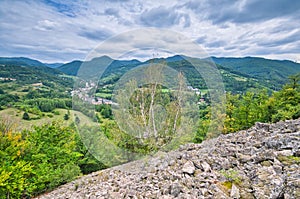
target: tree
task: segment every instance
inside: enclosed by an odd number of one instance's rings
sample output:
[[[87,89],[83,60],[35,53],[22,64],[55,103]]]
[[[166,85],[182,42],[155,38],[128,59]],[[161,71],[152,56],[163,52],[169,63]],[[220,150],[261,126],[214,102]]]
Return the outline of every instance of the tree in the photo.
[[[76,125],[80,124],[80,119],[76,114],[75,119],[75,124],[78,124]]]
[[[290,82],[286,85],[293,88],[294,89],[299,88],[300,77],[300,73],[294,75],[292,75],[288,77],[288,78]]]
[[[68,111],[64,116],[64,120],[69,120],[70,118],[70,111],[68,109]]]
[[[10,116],[6,115],[5,115],[1,117],[0,118],[0,133],[1,131],[3,136],[9,134],[7,133],[12,132],[15,127],[16,123],[15,122]]]
[[[29,188],[33,190],[34,195],[36,195],[47,190],[50,190],[62,184],[72,180],[81,173],[79,166],[77,165],[78,161],[82,154],[76,151],[76,142],[75,137],[76,133],[72,129],[71,127],[64,127],[58,122],[53,122],[53,123],[40,126],[35,126],[32,131],[25,131],[27,134],[27,140],[29,147],[25,154],[24,160],[30,162],[33,167],[33,171],[34,175],[30,179],[30,184]]]
[[[69,120],[69,115],[66,113],[64,116],[64,120]]]
[[[0,131],[1,136],[0,137],[0,194],[0,198],[21,198],[21,196],[26,187],[30,185],[29,179],[32,173],[32,165],[27,161],[23,159],[25,151],[28,147],[27,143],[24,137],[21,133],[17,132],[13,132],[14,128],[1,128]]]
[[[25,120],[30,120],[30,117],[28,113],[26,112],[25,111],[22,118]]]

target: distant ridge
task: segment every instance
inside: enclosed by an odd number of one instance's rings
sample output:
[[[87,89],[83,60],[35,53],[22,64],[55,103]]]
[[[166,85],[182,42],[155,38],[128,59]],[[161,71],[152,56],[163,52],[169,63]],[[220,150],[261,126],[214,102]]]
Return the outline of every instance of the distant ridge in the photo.
[[[76,60],[65,64],[64,64],[57,68],[59,70],[65,73],[66,74],[76,76],[78,71],[80,67],[83,62],[83,61]]]
[[[274,60],[257,57],[245,57],[241,58],[227,57],[222,57],[218,58],[216,57],[212,57],[212,59],[215,63],[220,65],[226,68],[236,71],[258,78],[266,78],[270,77],[270,80],[274,80],[275,77],[278,80],[288,77],[290,75],[300,72],[300,64],[292,61],[286,60]]]
[[[7,65],[14,65],[31,66],[46,66],[45,64],[37,60],[32,59],[24,57],[0,57],[0,64]]]
[[[77,75],[79,69],[82,64],[84,64],[84,66],[89,66],[95,70],[105,67],[106,67],[107,62],[109,65],[109,70],[118,70],[124,67],[128,66],[126,70],[125,68],[125,71],[129,70],[133,66],[135,66],[141,63],[141,62],[135,59],[131,60],[115,60],[111,58],[108,56],[100,56],[102,57],[98,57],[91,59],[93,60],[85,61],[80,61],[78,60],[67,63],[57,68],[59,70],[69,75]]]
[[[45,72],[55,74],[63,73],[67,75],[76,76],[80,67],[84,65],[81,71],[81,76],[88,78],[92,78],[88,75],[95,77],[98,75],[109,76],[112,84],[118,80],[121,76],[133,68],[143,64],[166,62],[168,66],[174,69],[183,71],[188,77],[192,86],[205,89],[205,83],[202,77],[194,70],[192,65],[186,59],[186,55],[175,55],[167,58],[153,58],[143,62],[135,59],[129,60],[116,60],[106,56],[96,57],[88,61],[75,60],[61,65],[58,63],[43,63],[37,60],[24,57],[0,57],[0,65],[4,65],[27,66],[33,69],[37,67]],[[211,60],[215,63],[221,74],[226,88],[230,91],[237,93],[244,92],[246,88],[267,88],[267,90],[279,90],[288,80],[288,76],[295,74],[300,72],[300,63],[287,60],[275,60],[258,57],[209,57],[200,60]],[[105,85],[107,82],[103,82]]]

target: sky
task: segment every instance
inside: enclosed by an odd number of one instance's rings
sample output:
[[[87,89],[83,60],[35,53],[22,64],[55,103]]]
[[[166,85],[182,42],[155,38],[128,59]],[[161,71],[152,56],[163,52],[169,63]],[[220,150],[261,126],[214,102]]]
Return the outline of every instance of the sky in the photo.
[[[239,57],[252,56],[276,59],[285,59],[300,62],[300,1],[296,0],[174,0],[99,0],[95,1],[89,0],[85,1],[81,0],[0,0],[0,57],[27,57],[46,62],[67,62],[73,60],[84,60],[92,50],[100,46],[104,42],[112,38],[140,29],[152,28],[169,31],[174,31],[200,46],[209,56],[226,57]],[[149,35],[142,35],[144,39],[134,40],[134,45],[129,37],[123,37],[123,43],[119,47],[118,40],[115,40],[114,48],[122,48],[123,44],[128,44],[127,50],[137,46],[141,47]],[[144,53],[135,53],[135,59],[145,59],[150,54]],[[169,43],[173,40],[167,37],[159,38],[159,42]],[[165,54],[158,50],[157,56]]]

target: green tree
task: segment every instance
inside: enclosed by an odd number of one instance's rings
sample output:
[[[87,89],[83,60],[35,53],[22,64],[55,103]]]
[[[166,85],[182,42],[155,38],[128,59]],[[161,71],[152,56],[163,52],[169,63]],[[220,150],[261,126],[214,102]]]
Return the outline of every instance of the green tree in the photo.
[[[30,120],[30,117],[28,113],[26,112],[25,111],[22,118],[25,120]]]
[[[72,180],[81,173],[77,162],[82,155],[82,154],[76,151],[76,147],[75,132],[69,127],[63,127],[59,122],[54,122],[51,124],[47,124],[39,127],[35,126],[32,132],[27,131],[28,135],[27,139],[30,147],[26,152],[25,160],[30,161],[33,167],[34,176],[30,180],[31,183],[29,187],[34,190],[34,195],[45,191],[50,190],[61,184]]]
[[[26,141],[21,133],[13,132],[13,128],[5,132],[1,131],[4,129],[1,129],[0,144],[0,199],[11,198],[20,198],[24,191],[28,187],[30,183],[29,179],[32,174],[32,165],[27,161],[23,159],[24,155],[24,151],[28,148],[27,142]]]
[[[69,115],[66,113],[64,116],[64,120],[69,120]]]

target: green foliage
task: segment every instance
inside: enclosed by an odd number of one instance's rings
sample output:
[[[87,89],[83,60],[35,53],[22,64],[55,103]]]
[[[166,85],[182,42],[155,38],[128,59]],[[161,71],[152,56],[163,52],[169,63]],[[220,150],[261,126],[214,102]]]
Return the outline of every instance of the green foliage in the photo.
[[[28,105],[27,109],[30,108],[36,108],[41,111],[44,112],[50,112],[57,108],[72,108],[71,106],[70,99],[66,99],[66,98],[61,99],[53,98],[54,99],[48,98],[35,98],[33,99],[28,99],[23,102],[23,104]]]
[[[70,111],[68,109],[68,111],[64,116],[64,120],[69,120],[70,118]]]
[[[26,112],[25,111],[22,118],[25,120],[30,120],[30,117],[28,113]]]
[[[285,165],[300,164],[300,157],[292,156],[288,156],[280,155],[277,157],[279,161]]]
[[[24,66],[18,65],[17,63],[15,64],[0,65],[0,77],[8,78],[12,78],[16,79],[16,84],[20,85],[21,86],[28,84],[33,84],[39,82],[43,82],[43,84],[57,89],[59,88],[63,88],[70,87],[72,84],[72,79],[68,78],[64,78],[57,75],[62,74],[62,73],[54,69],[49,68],[45,66]]]
[[[5,133],[1,132],[2,136],[0,138],[0,157],[1,155],[0,164],[0,198],[20,198],[23,192],[28,186],[30,183],[28,179],[32,171],[32,166],[30,163],[23,160],[24,151],[27,146],[26,140],[23,139],[21,133],[14,133],[10,130]]]
[[[101,114],[103,118],[109,119],[113,119],[112,108],[111,110],[111,105],[105,104],[100,104],[102,105],[97,105],[96,107],[96,111],[99,112],[101,113],[99,114]]]
[[[232,183],[238,184],[241,183],[241,179],[242,180],[238,173],[238,172],[231,168],[228,170],[221,170],[220,172],[226,179],[228,181]]]
[[[35,194],[45,190],[52,189],[57,186],[73,179],[80,174],[80,170],[76,163],[81,155],[81,154],[75,151],[76,146],[75,137],[75,132],[69,127],[63,127],[58,123],[54,122],[54,123],[41,126],[42,127],[34,127],[33,131],[29,133],[27,139],[31,148],[26,151],[25,160],[30,161],[34,167],[35,178],[30,179],[35,187]]]
[[[77,163],[80,168],[82,173],[85,174],[86,174],[97,171],[103,169],[107,168],[105,165],[100,162],[90,153],[86,147],[81,141],[80,137],[78,133],[75,134],[76,147],[76,151],[83,155],[79,158],[78,163]],[[79,117],[77,116],[75,117],[79,119]]]
[[[33,130],[20,132],[12,132],[12,128],[6,127],[1,128],[0,147],[0,153],[1,157],[0,164],[0,196],[12,198],[20,198],[24,194],[29,196],[36,195],[54,188],[62,184],[72,180],[82,173],[80,166],[82,165],[83,155],[78,148],[79,142],[76,137],[76,134],[72,127],[62,127],[60,123],[56,122],[52,123],[41,126],[35,126]],[[84,157],[88,162],[91,158]],[[4,125],[11,125],[6,123],[1,123]],[[4,131],[3,129],[10,129]]]
[[[5,107],[10,106],[19,100],[19,97],[17,95],[7,94],[1,94],[0,97],[0,107],[5,106]]]
[[[281,86],[287,82],[288,75],[289,76],[300,72],[299,69],[299,64],[294,62],[285,60],[286,61],[272,60],[262,58],[250,57],[246,57],[244,58],[213,58],[214,62],[220,65],[227,70],[235,71],[239,71],[239,73],[246,75],[252,78],[254,78],[258,81],[260,85],[263,85],[273,90],[280,90]]]
[[[283,120],[300,118],[300,98],[299,73],[290,78],[290,82],[283,87],[282,90],[273,92],[269,97],[267,90],[263,89],[256,92],[254,91],[249,91],[244,94],[233,94],[229,92],[226,95],[226,114],[224,124],[223,133],[230,133],[249,128],[255,124],[255,122],[275,122]],[[195,142],[202,142],[207,136],[208,129],[213,123],[210,114],[209,106],[202,106],[200,108],[200,115],[199,126],[194,139]]]
[[[64,116],[64,120],[69,120],[69,114],[65,114]]]
[[[193,142],[197,143],[201,143],[206,137],[207,132],[210,124],[210,119],[209,121],[210,115],[210,108],[205,104],[200,104],[199,107],[199,114],[200,118],[199,121],[199,125],[196,132],[195,136],[193,140]]]

